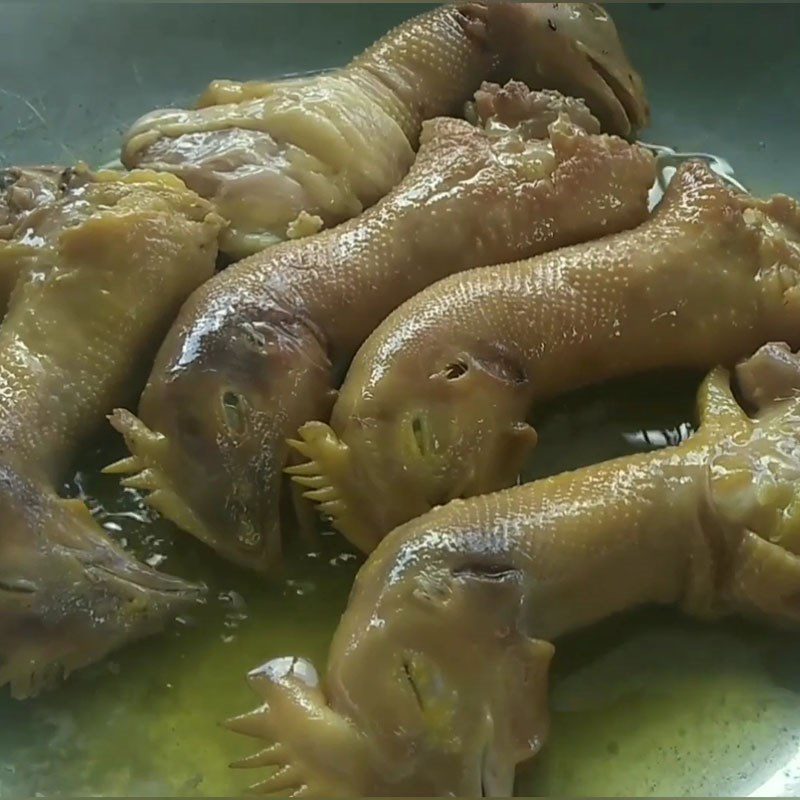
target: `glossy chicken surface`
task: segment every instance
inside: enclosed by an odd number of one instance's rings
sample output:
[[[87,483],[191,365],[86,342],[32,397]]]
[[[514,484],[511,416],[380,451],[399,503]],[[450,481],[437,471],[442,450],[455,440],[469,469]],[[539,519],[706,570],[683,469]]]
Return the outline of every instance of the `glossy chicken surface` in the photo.
[[[28,195],[7,239],[0,241],[0,265],[18,275],[0,333],[0,686],[10,684],[14,696],[27,697],[127,641],[154,631],[201,595],[199,588],[140,564],[109,539],[81,500],[60,498],[56,491],[86,438],[102,427],[104,415],[129,397],[184,298],[213,273],[221,221],[207,203],[172,176],[139,171],[125,175],[79,169],[62,171],[46,191]],[[17,179],[7,208],[20,208],[19,193],[28,190]]]
[[[641,81],[629,63],[609,15],[593,4],[458,3],[444,6],[401,24],[340,70],[309,77],[269,82],[214,81],[193,110],[169,109],[149,113],[134,124],[123,143],[122,160],[127,167],[146,167],[179,175],[194,190],[213,201],[220,214],[232,223],[221,236],[221,248],[237,259],[284,240],[298,238],[351,218],[376,202],[403,178],[413,161],[423,120],[457,113],[482,81],[497,76],[522,80],[537,88],[555,88],[585,98],[609,132],[627,135],[646,124],[649,113]]]
[[[799,346],[800,211],[795,201],[781,195],[763,201],[728,188],[701,162],[689,162],[680,168],[653,217],[636,229],[518,263],[478,269],[450,277],[429,287],[393,312],[364,343],[350,367],[328,426],[320,421],[303,426],[297,449],[309,462],[297,469],[299,480],[347,539],[368,553],[392,528],[439,504],[512,486],[537,439],[528,422],[534,403],[574,388],[641,371],[670,367],[707,369],[718,363],[729,364],[769,340],[780,339]]]
[[[532,98],[525,87],[515,84],[503,88],[488,84],[480,92],[482,114],[491,95],[507,114],[516,107],[515,125],[492,125],[490,113],[480,129],[463,120],[441,118],[425,123],[419,155],[408,176],[384,200],[354,220],[319,235],[269,249],[223,271],[189,299],[161,349],[139,407],[139,420],[127,411],[115,414],[114,425],[123,433],[133,456],[111,469],[135,473],[126,484],[150,490],[149,502],[156,510],[236,563],[262,572],[275,565],[281,548],[280,515],[290,438],[305,421],[329,415],[339,377],[360,344],[392,309],[435,280],[466,268],[510,260],[635,226],[646,217],[648,192],[656,174],[650,153],[617,137],[590,134],[569,120],[570,113],[595,129],[598,125],[582,104],[550,94]]]
[[[547,676],[555,638],[642,604],[671,604],[702,620],[740,614],[781,626],[800,623],[800,357],[782,343],[771,343],[737,368],[736,397],[729,372],[717,367],[698,391],[700,431],[680,446],[614,460],[482,497],[453,501],[397,528],[382,542],[361,569],[333,642],[324,680],[320,681],[311,663],[299,658],[279,658],[250,673],[250,684],[265,702],[258,710],[230,722],[232,729],[269,742],[266,749],[237,766],[278,768],[253,790],[290,796],[511,796],[516,765],[537,754],[548,734]]]
[[[22,261],[17,255],[22,251],[5,241],[12,239],[25,218],[43,204],[52,202],[62,193],[65,170],[60,167],[43,167],[31,169],[22,169],[14,167],[0,171],[0,319],[5,312],[11,292],[17,280]]]

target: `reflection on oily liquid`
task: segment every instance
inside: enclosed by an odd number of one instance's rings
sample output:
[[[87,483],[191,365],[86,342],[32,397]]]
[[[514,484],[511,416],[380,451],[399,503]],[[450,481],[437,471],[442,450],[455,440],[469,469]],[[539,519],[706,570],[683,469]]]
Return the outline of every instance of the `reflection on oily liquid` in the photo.
[[[770,795],[795,795],[800,770],[790,765],[799,748],[800,694],[774,682],[768,665],[777,652],[790,661],[799,648],[782,649],[781,636],[742,626],[688,624],[671,614],[650,611],[624,620],[611,619],[588,636],[582,635],[560,643],[553,676],[551,741],[540,758],[519,773],[516,792],[526,796],[567,795],[672,796],[759,795],[760,787],[771,787]]]
[[[684,161],[697,160],[702,161],[726,183],[734,189],[744,192],[749,191],[735,176],[733,168],[726,159],[712,154],[683,151],[677,151],[669,147],[640,141],[639,144],[652,152],[656,157],[656,169],[657,179],[649,195],[649,203],[651,210],[658,204],[677,169]]]
[[[638,449],[649,450],[670,446],[676,446],[685,441],[694,433],[694,426],[686,421],[675,427],[666,429],[659,429],[641,430],[624,434],[625,441]]]

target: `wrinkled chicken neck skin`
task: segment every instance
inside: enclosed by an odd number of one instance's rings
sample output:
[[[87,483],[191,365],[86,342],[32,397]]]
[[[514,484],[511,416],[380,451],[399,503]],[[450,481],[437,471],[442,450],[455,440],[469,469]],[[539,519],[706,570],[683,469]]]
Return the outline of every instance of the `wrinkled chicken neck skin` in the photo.
[[[800,326],[797,325],[798,291],[794,286],[800,276],[800,214],[794,201],[780,195],[764,202],[729,190],[700,162],[686,163],[676,175],[655,215],[634,230],[546,254],[524,262],[478,269],[445,278],[396,309],[362,345],[349,370],[332,413],[331,428],[348,449],[345,467],[334,465],[327,476],[339,506],[332,505],[334,523],[356,545],[368,551],[392,528],[414,515],[459,496],[468,496],[511,486],[526,454],[525,447],[501,464],[486,453],[499,451],[499,438],[525,422],[535,402],[592,383],[657,367],[710,368],[715,363],[729,363],[771,338],[800,344]],[[439,482],[424,487],[412,464],[402,476],[391,472],[393,460],[409,457],[387,444],[381,431],[404,424],[401,409],[429,418],[432,438],[442,449],[434,454]],[[471,440],[473,432],[456,429],[464,420],[478,420],[482,407],[488,411],[477,435],[498,446],[493,451],[478,445],[456,457],[442,433]],[[319,463],[318,474],[326,476],[326,453],[336,439],[325,426],[309,426],[305,448],[307,458]],[[464,371],[449,385],[440,379],[453,365]],[[399,488],[404,482],[419,481],[414,494]]]
[[[162,347],[140,403],[140,418],[156,434],[156,438],[125,414],[116,421],[136,459],[118,471],[147,470],[157,510],[242,565],[262,571],[277,559],[280,494],[288,447],[285,442],[303,422],[329,414],[336,370],[344,367],[360,343],[392,308],[437,278],[463,268],[500,261],[590,238],[602,231],[630,228],[647,216],[647,193],[654,178],[654,162],[647,152],[614,137],[590,136],[563,118],[553,122],[549,141],[524,141],[512,132],[494,136],[453,118],[426,122],[420,154],[407,178],[390,195],[360,217],[320,235],[267,250],[224,271],[191,297]],[[213,529],[233,521],[241,525],[234,542],[221,540]],[[198,433],[183,433],[202,404],[209,412]],[[204,495],[194,500],[199,480],[187,472],[204,464]],[[218,477],[226,495],[210,497],[214,476]],[[170,462],[180,448],[186,448],[187,461]],[[196,505],[208,504],[205,515]]]
[[[221,236],[220,247],[229,257],[240,258],[287,239],[299,238],[353,217],[376,202],[401,180],[413,161],[422,120],[457,113],[483,79],[520,79],[537,88],[562,88],[565,94],[586,98],[608,132],[626,136],[648,122],[648,108],[642,84],[626,57],[611,18],[596,5],[570,4],[462,3],[444,6],[401,24],[345,67],[325,74],[270,82],[213,81],[195,110],[161,109],[141,117],[126,135],[121,158],[126,167],[139,166],[176,173],[188,186],[214,202],[220,214],[231,223]]]
[[[0,332],[0,664],[0,687],[10,684],[12,695],[26,698],[52,685],[59,677],[100,658],[116,647],[159,629],[171,617],[200,598],[199,588],[140,564],[109,538],[81,500],[59,498],[58,489],[81,444],[104,423],[104,415],[127,397],[185,297],[214,271],[220,220],[207,204],[173,177],[146,173],[90,173],[82,168],[67,177],[58,196],[42,199],[17,221],[10,241],[0,241],[0,264],[14,260],[19,275]]]
[[[486,12],[483,4],[456,3],[444,6],[412,18],[389,31],[343,67],[328,73],[320,73],[320,77],[341,79],[352,83],[398,126],[410,145],[416,146],[422,121],[433,116],[456,114],[481,80],[491,72],[495,57],[488,46],[483,28]],[[213,82],[199,100],[198,108],[257,100],[280,90],[282,85],[300,87],[313,84],[318,75],[307,78],[292,78],[269,82],[251,81],[242,83],[223,80]],[[219,123],[224,127],[223,116]]]
[[[354,216],[377,201],[402,179],[413,161],[422,120],[435,114],[455,114],[481,80],[491,73],[493,57],[485,39],[485,8],[449,5],[412,19],[390,32],[345,67],[328,74],[268,83],[213,82],[195,110],[148,115],[134,125],[123,146],[122,161],[127,167],[138,165],[175,172],[197,191],[215,201],[221,214],[232,222],[221,238],[221,249],[238,258],[293,236],[293,223],[301,222],[303,213],[320,219],[306,224],[330,226]],[[262,169],[266,183],[259,192],[275,194],[277,200],[263,197],[264,207],[258,212],[259,198],[249,197],[256,174],[239,164],[239,188],[226,189],[224,177],[215,189],[216,169],[192,163],[191,146],[175,148],[162,138],[237,129],[250,132],[252,169]],[[273,156],[255,155],[259,148],[266,148]]]
[[[388,32],[350,62],[343,70],[367,92],[371,94],[384,111],[395,119],[413,148],[417,147],[422,122],[434,116],[454,116],[481,81],[490,73],[496,58],[489,45],[484,28],[487,11],[479,4],[460,3],[442,7],[414,18]]]
[[[748,417],[733,394],[728,371],[717,367],[706,379],[697,395],[701,425],[697,434],[678,447],[620,458],[488,495],[453,501],[397,528],[378,545],[358,574],[330,652],[326,677],[320,686],[306,661],[279,658],[251,673],[251,684],[267,702],[262,708],[230,723],[235,730],[276,743],[240,766],[287,765],[287,770],[255,787],[265,793],[283,779],[282,788],[324,798],[327,793],[362,796],[407,795],[510,796],[516,765],[536,754],[548,732],[547,675],[554,639],[613,615],[646,604],[672,604],[704,620],[738,613],[777,625],[800,625],[800,494],[800,358],[782,344],[771,343],[738,368],[739,396],[755,413]]]

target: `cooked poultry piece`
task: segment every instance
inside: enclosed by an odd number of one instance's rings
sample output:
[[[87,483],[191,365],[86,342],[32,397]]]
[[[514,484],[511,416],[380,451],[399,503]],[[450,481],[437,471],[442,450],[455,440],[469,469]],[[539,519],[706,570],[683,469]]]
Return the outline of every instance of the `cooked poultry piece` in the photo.
[[[268,741],[268,748],[237,766],[279,766],[278,772],[254,787],[255,792],[307,797],[356,796],[511,796],[516,765],[538,753],[548,733],[547,680],[553,639],[620,612],[648,603],[672,604],[703,620],[737,613],[777,624],[800,623],[800,358],[782,345],[770,344],[738,368],[739,395],[755,413],[748,417],[736,401],[727,371],[713,370],[699,392],[700,432],[678,447],[622,458],[489,495],[451,502],[399,527],[380,544],[361,569],[331,647],[326,676],[320,685],[312,664],[300,658],[279,658],[250,673],[250,684],[265,702],[262,708],[228,723],[234,730]]]
[[[51,202],[62,195],[71,171],[57,166],[43,166],[31,168],[12,167],[0,170],[0,240],[10,239],[23,218],[45,203]]]
[[[80,446],[102,424],[104,415],[128,397],[186,296],[214,272],[220,221],[209,205],[172,176],[140,171],[125,175],[112,172],[91,173],[82,168],[65,172],[57,195],[41,195],[31,213],[20,216],[9,241],[0,241],[0,264],[15,259],[18,278],[0,333],[0,670],[0,687],[8,683],[17,698],[34,694],[62,675],[102,657],[112,648],[156,630],[201,595],[201,589],[140,564],[107,537],[81,500],[60,498],[56,492]]]
[[[13,167],[0,171],[0,244],[13,237],[15,231],[23,219],[44,203],[51,202],[63,192],[63,176],[70,174],[62,167],[46,167],[24,169]],[[17,258],[13,246],[0,246],[0,320],[5,312],[12,289],[17,279],[21,261]]]
[[[489,3],[492,15],[489,21],[490,36],[500,57],[499,72],[508,78],[520,81],[533,89],[554,89],[567,96],[583,98],[600,122],[604,131],[630,138],[649,123],[650,111],[641,77],[631,66],[612,19],[601,5],[593,3],[512,3]]]
[[[550,119],[548,139],[530,140],[513,128],[484,131],[462,120],[441,118],[425,123],[419,155],[409,175],[385,199],[358,218],[317,236],[272,248],[222,272],[192,296],[163,345],[140,403],[141,422],[129,412],[117,412],[112,424],[123,433],[133,456],[108,469],[133,475],[125,484],[153,490],[148,500],[156,510],[236,563],[263,572],[275,565],[281,549],[280,508],[289,448],[286,441],[304,422],[329,415],[336,384],[358,346],[394,307],[437,279],[462,269],[530,255],[639,224],[647,215],[647,195],[655,175],[651,154],[616,137],[590,135],[572,123],[551,102],[528,105],[527,90],[484,86],[483,92],[514,93],[530,116]],[[565,106],[585,118],[586,108],[565,100]]]
[[[453,498],[483,494],[513,485],[537,438],[527,421],[535,402],[585,385],[641,371],[670,367],[707,369],[718,363],[729,364],[767,341],[780,338],[800,347],[800,208],[785,195],[762,201],[726,187],[704,164],[689,161],[678,170],[655,214],[639,228],[519,263],[484,268],[446,278],[423,291],[392,313],[364,343],[351,365],[328,425],[316,421],[303,426],[297,448],[310,462],[295,469],[296,478],[351,542],[368,552],[395,526]]]
[[[649,112],[641,80],[630,65],[609,15],[597,6],[575,3],[552,4],[462,3],[445,6],[413,18],[394,29],[343,68],[330,73],[280,81],[239,83],[225,80],[213,82],[194,110],[169,109],[152,112],[136,122],[126,136],[121,157],[126,167],[141,166],[176,173],[194,190],[213,201],[221,214],[233,224],[222,233],[221,248],[237,259],[283,240],[297,238],[349,219],[376,202],[403,178],[412,163],[423,119],[457,113],[482,80],[496,74],[586,97],[610,133],[629,135],[647,122]]]
[[[489,131],[504,132],[514,128],[517,135],[526,139],[548,139],[550,125],[561,114],[566,114],[572,122],[588,133],[601,133],[601,125],[583,101],[552,90],[533,91],[523,82],[512,80],[502,86],[485,81],[474,95],[474,100],[465,106],[465,116],[470,122]]]

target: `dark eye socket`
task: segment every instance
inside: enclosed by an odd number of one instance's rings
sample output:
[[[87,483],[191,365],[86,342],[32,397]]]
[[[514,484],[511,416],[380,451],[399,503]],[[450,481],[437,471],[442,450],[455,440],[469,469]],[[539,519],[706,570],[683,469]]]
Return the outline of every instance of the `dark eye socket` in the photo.
[[[456,381],[469,373],[473,367],[480,372],[483,372],[505,383],[522,386],[527,383],[528,377],[524,368],[511,356],[494,348],[487,352],[474,354],[469,360],[463,356],[455,359],[442,370],[431,377],[442,377],[448,381]]]
[[[422,695],[414,677],[414,672],[412,659],[410,655],[404,654],[401,664],[403,675],[416,700],[420,710],[424,710],[424,705]]]
[[[223,392],[220,396],[220,401],[225,424],[232,433],[241,435],[246,432],[247,426],[243,406],[243,398],[238,394],[229,390]]]
[[[420,455],[425,456],[428,450],[427,444],[426,433],[423,419],[419,416],[415,416],[411,422],[412,431],[416,445]]]
[[[448,380],[456,380],[466,374],[469,368],[467,363],[460,359],[453,362],[446,367],[443,372],[444,377]]]
[[[59,177],[58,189],[64,193],[69,187],[76,175],[76,171],[74,167],[66,167]]]

